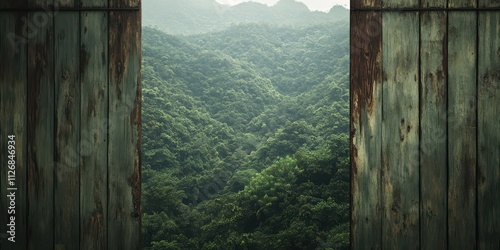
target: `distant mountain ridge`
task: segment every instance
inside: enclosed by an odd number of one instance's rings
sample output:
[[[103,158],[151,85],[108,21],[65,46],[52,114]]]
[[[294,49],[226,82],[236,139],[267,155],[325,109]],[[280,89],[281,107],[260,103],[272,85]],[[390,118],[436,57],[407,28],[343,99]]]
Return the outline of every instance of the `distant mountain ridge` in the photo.
[[[271,23],[277,25],[300,26],[343,20],[348,19],[349,11],[341,6],[334,6],[328,13],[317,11],[310,11],[306,5],[300,2],[293,0],[281,0],[273,6],[269,6],[255,2],[244,2],[234,6],[229,6],[221,4],[213,0],[143,0],[143,18],[142,22],[144,26],[152,26],[174,35],[190,35],[222,30],[233,24],[250,23]]]

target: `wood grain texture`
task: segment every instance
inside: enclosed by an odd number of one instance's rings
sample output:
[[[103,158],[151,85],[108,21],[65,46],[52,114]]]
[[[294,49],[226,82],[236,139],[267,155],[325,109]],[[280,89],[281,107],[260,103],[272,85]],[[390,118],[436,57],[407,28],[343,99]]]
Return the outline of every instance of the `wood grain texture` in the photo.
[[[420,52],[421,56],[421,68],[420,77],[421,81],[420,120],[421,131],[420,148],[421,210],[420,214],[421,226],[421,249],[446,249],[447,224],[447,147],[446,143],[447,127],[447,60],[446,12],[421,12],[421,32],[420,36],[421,42]]]
[[[26,7],[27,4],[27,0],[4,0],[0,1],[0,9],[15,8],[19,8]]]
[[[447,0],[420,0],[420,6],[423,8],[443,8],[447,7]]]
[[[352,41],[351,48],[351,132],[351,188],[352,194],[351,205],[351,243],[352,249],[381,249],[382,245],[381,238],[381,182],[380,178],[381,170],[381,148],[382,94],[381,90],[382,76],[381,48],[382,44],[382,37],[381,14],[373,12],[354,12],[351,16],[351,37]]]
[[[481,12],[479,18],[479,46],[478,77],[479,81],[478,92],[478,178],[478,227],[479,243],[480,249],[500,249],[500,241],[498,237],[500,234],[500,128],[499,130],[500,119],[500,12]]]
[[[382,177],[383,217],[382,221],[383,229],[383,247],[389,249],[419,249],[419,243],[419,110],[418,62],[419,54],[419,18],[417,12],[388,12],[383,15],[383,84],[382,153]]]
[[[479,7],[500,7],[500,1],[496,0],[479,0]]]
[[[381,0],[351,0],[350,5],[351,8],[354,9],[362,9],[368,7],[372,8],[381,6]]]
[[[80,6],[85,7],[108,7],[108,0],[79,0],[80,2]]]
[[[419,0],[381,0],[382,2],[382,7],[385,8],[414,8],[419,7]]]
[[[55,118],[55,174],[54,197],[55,201],[54,216],[55,250],[79,249],[80,228],[75,225],[79,225],[80,197],[79,145],[80,137],[80,97],[79,70],[79,30],[74,28],[79,26],[79,12],[62,12],[55,17],[55,107],[56,111]]]
[[[476,12],[449,12],[448,40],[448,70],[449,74],[448,91],[448,159],[449,163],[448,182],[448,195],[449,249],[474,249],[476,245],[476,55]]]
[[[477,0],[448,0],[448,7],[451,8],[476,7],[477,5]]]
[[[125,8],[140,7],[141,5],[141,0],[109,0],[109,6],[113,8]]]
[[[80,217],[81,249],[106,249],[107,235],[108,184],[107,180],[108,176],[107,161],[108,157],[107,138],[108,110],[108,17],[106,12],[81,12],[81,34],[80,59],[81,89],[81,102],[80,169]]]
[[[10,221],[9,207],[10,200],[6,197],[11,192],[6,190],[9,187],[7,182],[9,173],[7,168],[8,160],[8,135],[15,135],[15,187],[17,187],[16,196],[15,220],[16,226],[16,243],[8,242],[5,238],[1,240],[0,249],[19,250],[26,250],[26,230],[27,206],[26,202],[27,192],[27,135],[26,131],[27,121],[26,111],[27,107],[27,48],[26,43],[19,43],[13,42],[12,38],[22,35],[22,18],[25,17],[25,13],[14,13],[0,12],[0,55],[2,55],[2,60],[0,60],[0,152],[0,161],[2,164],[2,169],[0,169],[0,217],[1,233],[7,233],[7,225]]]
[[[57,7],[63,7],[67,8],[72,7],[79,7],[80,1],[81,0],[54,0],[54,5]],[[74,26],[77,27],[79,26]]]
[[[54,1],[56,0],[27,0],[27,3],[28,7],[33,8],[37,7],[48,8],[52,6],[54,6]],[[37,20],[41,20],[43,19],[38,19],[38,17],[36,16],[34,16],[33,22],[37,22]],[[35,24],[38,28],[42,28],[40,26]]]
[[[54,227],[53,218],[54,199],[53,195],[54,173],[54,77],[54,63],[53,52],[54,44],[52,19],[48,19],[47,23],[39,29],[35,36],[28,43],[28,124],[27,129],[28,141],[28,208],[27,227],[28,233],[27,237],[28,249],[53,249],[53,231]],[[44,14],[43,12],[31,12],[27,18],[32,19]]]
[[[109,210],[108,225],[111,230],[108,231],[108,249],[139,249],[141,213],[140,200],[141,181],[140,168],[141,110],[141,77],[140,73],[141,63],[141,35],[140,12],[122,12],[111,12],[110,17],[110,68],[109,72],[110,78],[110,103],[109,158],[108,164],[109,168]]]

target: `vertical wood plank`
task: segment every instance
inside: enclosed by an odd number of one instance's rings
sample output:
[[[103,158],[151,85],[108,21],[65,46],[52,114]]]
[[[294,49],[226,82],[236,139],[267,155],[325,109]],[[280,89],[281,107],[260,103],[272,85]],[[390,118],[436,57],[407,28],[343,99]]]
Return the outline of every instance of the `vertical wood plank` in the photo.
[[[27,0],[27,3],[28,7],[33,8],[41,7],[43,8],[47,8],[47,9],[54,5],[54,1],[56,0]],[[34,19],[30,19],[34,22],[36,22],[42,19],[38,19],[38,16],[33,16]],[[40,27],[35,24],[38,28],[42,28]]]
[[[477,5],[477,0],[448,0],[448,7],[451,8],[476,7]]]
[[[385,8],[414,8],[419,7],[419,0],[382,0],[382,7]]]
[[[479,0],[479,7],[500,7],[500,1],[496,0]]]
[[[420,214],[421,226],[421,249],[446,249],[447,224],[447,149],[446,140],[447,127],[446,123],[447,119],[446,109],[447,101],[446,85],[447,79],[447,62],[446,12],[421,12],[421,49],[421,70],[420,74],[421,84],[421,123],[420,156],[421,176],[421,210]]]
[[[2,166],[0,173],[0,233],[7,234],[7,238],[12,236],[6,232],[9,232],[10,217],[15,215],[15,243],[11,242],[6,238],[1,239],[0,245],[0,249],[21,250],[26,249],[26,226],[27,170],[27,137],[26,130],[27,88],[27,48],[26,43],[13,40],[16,36],[22,36],[22,18],[26,16],[26,13],[4,12],[0,12],[0,55],[2,55],[0,62],[0,159]],[[7,184],[8,176],[8,160],[8,145],[9,135],[15,135],[15,185],[11,186]],[[14,213],[9,212],[10,202],[8,187],[14,187],[16,196]]]
[[[474,249],[476,245],[476,118],[476,18],[476,12],[449,12],[448,69],[449,74],[448,91],[448,144],[449,160],[448,207],[449,235],[449,249]]]
[[[2,0],[4,1],[0,1],[0,9],[15,8],[21,8],[26,7],[27,4],[27,0]]]
[[[479,179],[478,187],[478,231],[480,249],[500,249],[500,241],[498,237],[500,234],[500,128],[499,130],[500,119],[500,12],[481,12],[479,18],[479,72],[478,76],[479,80],[478,93],[478,171]]]
[[[352,12],[351,19],[351,94],[351,190],[352,195],[351,204],[351,243],[352,249],[381,249],[381,182],[380,178],[381,168],[381,113],[382,99],[381,86],[382,80],[381,55],[382,37],[381,14],[374,12],[360,12]]]
[[[48,19],[46,24],[40,27],[36,34],[28,43],[28,121],[27,132],[29,141],[28,150],[28,229],[28,249],[53,249],[53,231],[54,227],[53,220],[53,209],[54,199],[53,195],[54,173],[54,65],[53,51],[54,44],[52,19]],[[44,15],[44,12],[32,12],[27,17],[32,20],[40,15]]]
[[[80,1],[81,0],[54,0],[54,5],[59,8],[59,7],[63,7],[67,8],[72,7],[79,7]]]
[[[79,212],[80,208],[79,191],[79,161],[80,113],[79,55],[79,30],[74,27],[79,27],[79,12],[61,12],[55,18],[55,99],[56,115],[55,128],[56,132],[55,143],[55,176],[54,197],[55,201],[54,214],[55,249],[59,250],[68,249],[78,249],[80,236],[79,229]]]
[[[113,8],[129,8],[140,7],[141,5],[141,0],[109,0],[109,6]],[[374,0],[368,0],[371,1],[376,1]]]
[[[423,8],[446,8],[447,6],[447,0],[420,0],[420,6]]]
[[[382,6],[381,5],[381,0],[351,0],[350,3],[350,7],[355,10],[356,9],[362,9],[368,7],[373,8]]]
[[[81,249],[105,249],[107,240],[107,184],[107,159],[108,155],[107,142],[108,104],[108,20],[106,12],[81,12],[81,39],[80,62],[81,86],[81,131],[80,154],[81,158],[80,173],[80,217]]]
[[[419,89],[418,82],[419,34],[419,18],[417,12],[388,12],[383,15],[383,97],[382,142],[382,174],[384,211],[383,212],[383,247],[389,249],[417,249],[419,245],[419,120]]]
[[[111,12],[110,21],[110,106],[109,163],[109,210],[108,225],[110,229],[108,233],[108,249],[139,249],[141,213],[140,200],[141,181],[140,172],[141,107],[141,78],[140,73],[141,51],[140,36],[141,32],[140,13],[136,11],[130,12],[119,11],[121,12]]]

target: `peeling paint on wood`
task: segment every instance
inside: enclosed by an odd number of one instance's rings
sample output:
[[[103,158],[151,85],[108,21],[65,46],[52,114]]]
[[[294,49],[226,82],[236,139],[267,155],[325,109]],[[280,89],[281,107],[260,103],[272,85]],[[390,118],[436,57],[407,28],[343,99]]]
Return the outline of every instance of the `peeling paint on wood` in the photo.
[[[141,45],[140,35],[141,29],[140,21],[141,17],[139,12],[110,12],[110,67],[109,71],[110,81],[109,95],[110,99],[110,110],[109,153],[108,161],[109,169],[109,207],[108,226],[116,232],[108,231],[108,249],[139,249],[141,213],[140,200],[140,189],[141,185],[140,168],[141,111],[141,94],[140,75],[141,59],[140,55]]]
[[[476,12],[449,12],[448,38],[448,70],[449,74],[448,91],[448,159],[449,163],[448,176],[448,195],[449,249],[474,249],[476,245],[476,55]]]
[[[79,16],[75,13],[66,12],[58,14],[55,18],[55,106],[56,110],[55,119],[55,165],[54,188],[54,217],[55,249],[78,249],[80,245],[80,228],[74,225],[79,225],[80,199],[80,167],[79,143],[80,137],[80,98],[79,67],[79,47],[79,30],[74,28],[79,26]]]
[[[382,184],[383,216],[382,220],[383,228],[383,247],[390,249],[419,249],[419,140],[418,136],[419,126],[419,93],[418,82],[419,34],[419,18],[417,12],[390,12],[383,15],[383,61],[382,142]]]
[[[81,249],[105,249],[107,244],[107,233],[109,228],[107,224],[108,192],[108,131],[108,72],[108,60],[102,60],[102,54],[108,55],[108,13],[103,11],[94,12],[81,12],[80,45],[81,103],[80,168],[80,207]]]
[[[351,46],[351,167],[351,189],[352,193],[351,206],[351,230],[356,233],[351,233],[351,243],[352,249],[362,249],[370,247],[370,249],[382,249],[381,234],[381,182],[380,178],[381,168],[381,127],[382,95],[381,91],[382,75],[381,49],[382,37],[381,14],[373,12],[358,12],[351,16],[351,37],[352,41]]]
[[[447,227],[447,192],[447,137],[447,115],[446,111],[447,103],[447,54],[446,12],[422,12],[421,17],[421,32],[420,39],[421,69],[420,76],[421,80],[420,121],[421,128],[420,145],[420,157],[421,209],[420,213],[422,249],[447,249]]]
[[[485,12],[480,14],[479,19],[479,66],[478,77],[479,81],[478,92],[478,182],[478,221],[479,249],[500,249],[500,241],[498,237],[500,234],[500,128],[500,31],[500,12]]]

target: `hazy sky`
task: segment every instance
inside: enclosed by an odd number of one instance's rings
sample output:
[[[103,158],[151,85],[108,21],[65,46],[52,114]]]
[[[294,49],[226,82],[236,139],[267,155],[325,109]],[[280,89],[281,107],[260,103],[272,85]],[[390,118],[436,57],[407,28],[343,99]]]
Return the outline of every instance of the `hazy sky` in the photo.
[[[344,6],[348,8],[350,0],[297,0],[295,1],[302,2],[307,5],[310,10],[316,10],[325,11],[325,12],[329,10],[335,5],[340,5]],[[268,5],[271,6],[280,0],[215,0],[218,2],[224,4],[234,5],[242,2],[246,2],[250,1],[263,3]]]

